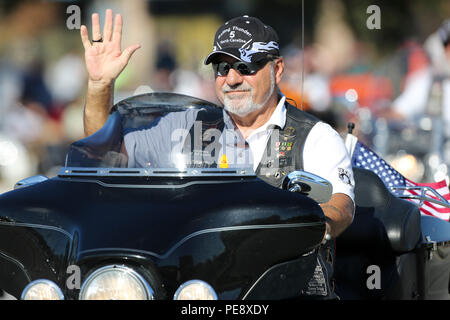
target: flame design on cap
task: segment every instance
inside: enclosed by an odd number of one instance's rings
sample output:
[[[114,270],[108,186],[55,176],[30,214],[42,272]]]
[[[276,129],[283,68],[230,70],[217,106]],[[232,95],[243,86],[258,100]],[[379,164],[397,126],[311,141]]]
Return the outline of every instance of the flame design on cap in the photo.
[[[266,53],[270,51],[271,50],[278,50],[279,48],[278,43],[274,41],[272,41],[268,43],[262,42],[252,42],[251,45],[244,47],[239,49],[241,59],[246,62],[251,62],[251,58],[253,54],[260,53]]]

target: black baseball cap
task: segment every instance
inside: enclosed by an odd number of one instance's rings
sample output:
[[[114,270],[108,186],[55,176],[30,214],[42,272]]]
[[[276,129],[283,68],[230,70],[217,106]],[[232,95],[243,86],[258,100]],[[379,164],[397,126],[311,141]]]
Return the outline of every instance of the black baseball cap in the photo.
[[[204,62],[206,65],[212,62],[218,54],[225,54],[245,62],[256,62],[265,58],[269,55],[274,56],[280,56],[279,49],[279,39],[277,34],[273,28],[265,24],[257,18],[246,16],[234,18],[224,23],[217,31],[215,35],[213,50],[206,58]]]

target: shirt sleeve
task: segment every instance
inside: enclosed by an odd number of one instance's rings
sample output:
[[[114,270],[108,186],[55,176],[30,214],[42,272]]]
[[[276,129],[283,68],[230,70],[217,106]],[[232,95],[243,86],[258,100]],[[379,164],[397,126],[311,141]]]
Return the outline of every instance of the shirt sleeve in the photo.
[[[135,168],[143,168],[147,167],[158,168],[170,168],[176,166],[176,155],[181,154],[184,141],[194,123],[199,110],[195,109],[193,110],[189,109],[181,112],[173,112],[158,119],[147,127],[139,128],[125,132],[124,139],[126,149],[128,156],[128,167]]]
[[[329,125],[319,121],[311,130],[305,142],[303,156],[304,170],[310,172],[328,180],[333,185],[333,194],[338,193],[342,193],[348,195],[354,203],[354,187],[355,183],[351,164],[351,160],[342,137]]]
[[[421,70],[416,72],[407,80],[405,88],[403,92],[394,100],[392,104],[394,109],[399,113],[408,118],[413,117],[424,112],[427,104],[427,101],[432,83],[432,75],[429,69]]]

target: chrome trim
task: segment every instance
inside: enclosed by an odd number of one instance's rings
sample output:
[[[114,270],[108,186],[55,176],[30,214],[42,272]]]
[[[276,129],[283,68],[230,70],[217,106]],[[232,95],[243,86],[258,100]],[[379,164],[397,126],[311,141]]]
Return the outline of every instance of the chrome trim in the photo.
[[[150,177],[152,176],[157,177],[191,177],[208,176],[215,177],[238,176],[250,177],[256,175],[252,168],[238,168],[234,169],[210,168],[186,168],[181,170],[174,168],[154,168],[156,169],[148,168],[97,168],[75,167],[64,167],[59,170],[58,175],[60,177],[74,177],[81,176],[104,177]]]
[[[213,297],[213,300],[218,300],[218,297],[214,289],[211,285],[206,282],[202,280],[196,279],[192,279],[194,280],[190,280],[183,283],[179,286],[174,295],[173,300],[178,300],[178,297],[181,291],[188,286],[192,284],[199,284],[203,285],[209,290]]]
[[[285,176],[282,182],[282,188],[291,192],[298,192],[307,194],[311,198],[315,200],[316,202],[321,203],[327,202],[331,197],[333,188],[331,183],[327,180],[319,176],[305,171],[297,170],[291,172]]]
[[[91,253],[97,253],[100,251],[107,251],[130,252],[157,257],[159,259],[165,259],[171,255],[176,249],[189,240],[194,237],[201,235],[210,233],[231,231],[242,230],[265,229],[290,228],[294,228],[308,226],[319,226],[324,224],[324,222],[307,222],[303,223],[283,224],[259,225],[246,225],[242,226],[222,227],[206,229],[201,230],[191,233],[184,237],[176,243],[168,250],[164,253],[160,254],[150,251],[137,249],[123,248],[117,248],[107,247],[92,249],[83,250],[78,253],[78,256]]]
[[[412,190],[416,190],[420,191],[420,195],[396,195],[400,198],[405,199],[411,199],[418,200],[420,201],[418,205],[420,208],[423,204],[425,200],[426,201],[434,203],[442,206],[448,208],[450,208],[450,203],[444,198],[434,189],[430,187],[424,186],[412,186],[410,187],[390,187],[391,190],[405,190],[403,191]],[[428,196],[425,193],[429,191],[432,192],[436,197],[440,199],[440,200],[435,199]]]
[[[105,272],[112,270],[119,270],[123,271],[131,276],[137,280],[141,283],[145,290],[147,300],[154,300],[154,291],[152,287],[148,283],[140,274],[130,267],[123,265],[108,265],[99,268],[92,272],[86,279],[83,283],[80,289],[79,296],[79,300],[83,300],[82,297],[87,286],[99,275]]]
[[[185,188],[193,185],[212,184],[217,184],[236,183],[237,180],[228,180],[224,179],[220,180],[208,180],[204,181],[200,180],[196,180],[185,183],[175,184],[142,184],[144,183],[136,184],[109,183],[98,180],[94,180],[89,178],[83,179],[85,178],[71,178],[70,180],[71,182],[90,183],[95,183],[99,185],[104,187],[117,188],[128,188],[139,189],[139,188],[146,189],[170,189]],[[246,181],[240,180],[239,183],[245,183]],[[64,177],[59,177],[56,179],[64,179]],[[221,178],[219,177],[213,177],[216,178]]]
[[[24,300],[26,293],[35,285],[41,283],[47,284],[48,285],[56,290],[60,300],[64,300],[64,295],[58,285],[52,281],[47,279],[38,279],[29,283],[23,290],[21,296],[21,300]]]
[[[63,234],[68,237],[72,242],[73,240],[73,235],[71,234],[67,231],[61,228],[54,226],[37,224],[29,223],[23,223],[12,221],[13,222],[8,222],[0,221],[0,225],[15,227],[19,227],[36,228],[50,230],[62,233]]]
[[[297,170],[297,171],[290,172],[285,178],[286,179],[284,180],[289,179],[290,186],[291,185],[297,182],[305,182],[303,181],[309,182],[313,182],[318,183],[324,186],[325,187],[329,187],[327,186],[331,185],[329,181],[319,176],[313,174],[309,172]]]
[[[28,282],[31,282],[31,279],[25,266],[18,260],[0,251],[0,258],[4,258],[3,259],[8,261],[11,263],[16,265],[24,274]]]
[[[281,265],[288,263],[289,263],[289,261],[287,262],[283,262],[279,264],[274,265],[265,270],[257,279],[251,286],[247,291],[242,298],[242,300],[246,300],[247,297],[253,290],[257,285],[267,274]],[[310,255],[312,253],[311,251]]]
[[[17,189],[29,186],[45,181],[49,179],[49,178],[43,175],[36,175],[34,176],[28,177],[19,181],[14,185],[14,189]]]

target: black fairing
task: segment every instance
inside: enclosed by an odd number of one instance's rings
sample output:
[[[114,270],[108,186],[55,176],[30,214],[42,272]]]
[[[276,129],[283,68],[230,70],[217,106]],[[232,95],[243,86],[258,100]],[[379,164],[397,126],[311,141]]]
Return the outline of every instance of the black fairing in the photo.
[[[170,133],[175,129],[182,129],[194,134],[194,139],[205,138],[206,133],[223,130],[223,110],[209,102],[182,95],[162,93],[154,93],[129,98],[117,104],[104,127],[93,135],[72,144],[67,154],[65,167],[55,178],[0,195],[0,287],[18,298],[27,283],[38,278],[50,279],[58,284],[69,299],[77,298],[77,291],[66,288],[67,266],[74,264],[81,268],[83,279],[95,269],[109,263],[130,265],[144,276],[153,288],[157,299],[172,299],[175,291],[182,282],[193,279],[202,279],[212,285],[221,299],[251,298],[262,294],[258,288],[267,286],[266,280],[282,269],[273,267],[291,261],[298,262],[302,254],[309,253],[321,243],[325,228],[323,212],[318,204],[308,197],[274,188],[251,174],[245,174],[244,167],[224,171],[216,165],[211,171],[197,170],[185,174],[179,167],[185,165],[174,158],[175,162],[159,162],[163,167],[157,166],[154,161],[146,167],[131,167],[128,151],[124,163],[122,150],[127,133],[146,132],[148,141],[155,143],[151,156],[165,158],[163,151],[172,143]],[[188,168],[211,168],[211,163],[190,163],[201,149],[196,149],[197,140],[193,140],[194,149],[185,149],[195,155],[182,158]],[[294,275],[285,280],[300,287],[308,273]],[[272,291],[272,298],[286,298],[294,292],[282,289]],[[196,136],[194,121],[202,122],[200,135]],[[305,262],[305,267],[314,268],[314,264]],[[250,290],[257,280],[259,285]]]
[[[306,197],[274,188],[256,178],[223,181],[211,181],[207,183],[178,186],[162,185],[158,187],[148,188],[119,185],[102,186],[99,180],[62,178],[54,178],[42,183],[0,195],[0,215],[2,219],[0,238],[0,252],[9,256],[9,260],[20,262],[20,267],[27,276],[16,283],[19,287],[11,292],[13,285],[8,285],[10,273],[1,273],[1,285],[6,291],[18,295],[28,280],[46,277],[65,287],[65,267],[70,264],[80,265],[85,272],[109,261],[146,265],[158,271],[154,285],[161,285],[164,298],[169,298],[183,281],[199,278],[209,282],[217,291],[219,298],[240,299],[254,282],[273,265],[298,258],[300,254],[309,251],[319,244],[324,231],[323,213],[317,203]],[[13,242],[9,241],[12,234],[16,234]]]
[[[177,168],[127,168],[121,156],[123,131],[138,128],[147,121],[156,127],[161,119],[172,112],[196,112],[203,122],[202,130],[223,128],[222,109],[207,102],[185,96],[155,93],[131,98],[119,103],[105,126],[95,134],[72,144],[67,156],[66,165],[57,177],[0,195],[0,288],[19,298],[24,287],[32,280],[43,278],[52,280],[62,288],[67,299],[78,299],[78,290],[66,288],[67,266],[74,264],[81,268],[83,280],[95,269],[108,264],[124,264],[133,268],[145,277],[154,290],[156,299],[171,299],[178,286],[187,280],[198,279],[206,281],[216,290],[219,299],[280,299],[295,298],[307,284],[316,266],[317,250],[325,231],[324,216],[319,204],[305,196],[275,188],[251,174],[239,173],[240,167],[228,171],[203,163],[188,168],[188,174],[174,174]],[[449,299],[450,233],[448,222],[422,216],[415,205],[392,195],[373,172],[353,167],[355,178],[355,193],[356,211],[353,223],[336,241],[335,277],[337,294],[344,299]],[[381,289],[372,289],[367,286],[368,266],[378,266],[381,271]]]

